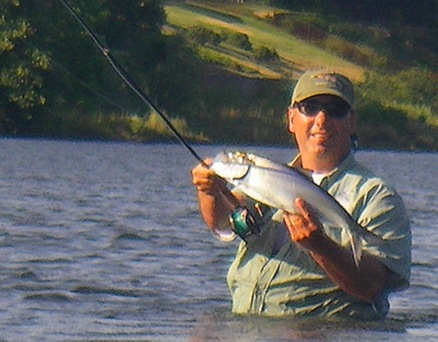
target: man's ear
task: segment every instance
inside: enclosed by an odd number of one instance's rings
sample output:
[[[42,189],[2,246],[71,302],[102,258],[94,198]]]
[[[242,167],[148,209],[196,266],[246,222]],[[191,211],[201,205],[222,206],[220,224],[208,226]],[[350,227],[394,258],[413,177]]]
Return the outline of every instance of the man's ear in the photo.
[[[287,111],[287,128],[289,132],[289,133],[293,134],[295,133],[294,129],[294,125],[293,121],[295,113],[292,107],[289,107]]]

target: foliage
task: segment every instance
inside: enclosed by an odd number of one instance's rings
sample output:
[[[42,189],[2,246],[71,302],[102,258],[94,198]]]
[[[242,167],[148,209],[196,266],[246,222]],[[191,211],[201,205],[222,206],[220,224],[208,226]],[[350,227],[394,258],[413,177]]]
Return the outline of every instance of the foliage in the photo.
[[[301,38],[312,41],[320,41],[326,38],[328,33],[327,26],[325,22],[320,15],[313,13],[300,13],[286,12],[284,13],[280,13],[268,19],[270,21],[274,24],[282,28],[286,31]]]
[[[188,29],[187,37],[192,43],[202,45],[208,44],[215,45],[215,46],[220,44],[223,40],[223,38],[217,33],[204,27],[205,26],[202,26],[198,25],[190,29]]]
[[[171,134],[167,126],[159,115],[155,113],[151,113],[148,117],[144,122],[144,127],[151,131],[153,131],[161,135],[166,136]],[[170,120],[173,127],[180,133],[184,135],[189,135],[188,125],[184,119],[174,118]]]
[[[432,0],[400,0],[396,1],[392,0],[382,0],[378,1],[372,0],[359,0],[355,1],[343,0],[297,0],[293,1],[285,0],[253,0],[252,3],[268,4],[293,10],[316,11],[327,14],[339,16],[357,21],[378,22],[380,23],[392,21],[396,21],[410,25],[436,26],[436,1]]]
[[[368,7],[370,0],[351,2],[338,0],[278,1],[273,0],[247,1],[243,4],[232,4],[228,1],[180,1],[179,12],[169,13],[178,25],[170,26],[159,0],[74,0],[74,7],[155,104],[170,114],[171,122],[189,139],[218,142],[287,144],[291,138],[288,134],[277,134],[285,129],[284,112],[290,95],[291,79],[309,65],[335,65],[349,74],[358,85],[358,110],[361,119],[360,136],[364,146],[416,148],[438,148],[436,53],[436,32],[426,7],[432,12],[431,1],[421,0],[424,22],[420,22],[409,13],[407,1],[403,0],[395,11],[390,0],[385,0]],[[0,0],[0,132],[8,134],[61,137],[147,141],[169,138],[169,131],[160,118],[134,94],[119,78],[79,25],[73,20],[60,1],[30,0]],[[280,5],[289,10],[267,7],[269,15],[255,15],[260,8],[251,4]],[[382,9],[375,18],[370,16],[371,7]],[[368,22],[357,23],[355,14],[367,18]],[[263,80],[263,75],[283,75],[284,79],[272,77]]]
[[[102,117],[102,113],[112,112],[116,108],[124,112],[143,110],[145,106],[118,77],[102,55],[60,1],[28,0],[24,1],[0,0],[0,7],[6,9],[1,13],[0,34],[4,48],[1,53],[0,95],[2,99],[0,111],[0,129],[9,134],[31,135],[52,134],[57,130],[51,123],[56,122],[60,131],[67,131],[59,120],[64,117],[70,127],[76,125],[78,136],[81,130],[88,130],[92,124],[111,126],[110,121],[94,121],[95,116]],[[196,87],[184,87],[187,97],[176,97],[174,93],[185,94],[181,90],[181,80],[187,83],[189,73],[195,79],[197,72],[193,72],[196,62],[183,45],[178,37],[167,37],[160,34],[165,18],[163,9],[157,0],[120,1],[108,0],[76,0],[74,8],[112,53],[151,97],[156,103],[162,103],[172,109],[186,107],[191,95],[196,93]],[[91,124],[85,128],[78,123],[82,120]],[[81,116],[80,120],[72,120],[71,115]],[[175,72],[178,67],[187,68],[182,72]],[[96,132],[108,135],[96,127]]]
[[[22,18],[16,16],[20,4],[18,0],[0,0],[2,11],[0,18],[0,125],[0,131],[15,129],[15,125],[24,125],[31,114],[31,108],[45,103],[46,99],[41,89],[43,85],[43,73],[50,68],[50,62],[48,58],[37,49],[31,46],[25,44],[35,32],[28,21]]]
[[[352,43],[336,36],[330,35],[322,42],[323,47],[328,51],[332,52],[336,54],[357,64],[364,65],[370,67],[374,69],[382,69],[387,66],[388,62],[387,58],[378,54],[370,48],[365,46]]]
[[[279,57],[275,49],[271,49],[267,47],[262,46],[254,49],[254,55],[256,59],[262,61],[266,62],[270,62],[279,60]]]
[[[320,2],[315,0],[310,2],[298,1],[292,3],[283,3],[284,7],[292,10],[277,13],[266,20],[301,38],[324,48],[328,45],[332,51],[353,61],[370,67],[399,68],[401,63],[405,64],[418,65],[437,71],[438,67],[437,55],[438,51],[438,39],[435,15],[430,15],[437,12],[436,5],[432,0],[422,0],[417,3],[407,0],[401,2],[399,6],[389,0],[376,3],[369,7],[369,1],[328,1]],[[365,57],[370,54],[372,49],[373,58],[366,61]],[[364,46],[373,47],[368,49],[364,54]],[[423,17],[418,17],[418,13],[425,13]],[[426,13],[425,9],[430,9],[431,13]],[[412,12],[407,10],[413,5]],[[298,11],[300,8],[309,12]]]
[[[225,33],[225,41],[229,44],[242,49],[245,50],[251,51],[252,49],[252,45],[249,39],[248,35],[238,32],[231,31],[227,30]]]
[[[211,63],[225,67],[230,68],[238,68],[238,66],[226,56],[225,56],[219,52],[210,49],[200,48],[199,47],[198,52],[198,53],[201,59],[205,62]]]
[[[360,91],[363,96],[368,99],[376,99],[382,102],[393,102],[410,103],[422,106],[426,106],[430,108],[432,112],[437,112],[438,108],[438,96],[436,90],[438,87],[438,80],[435,75],[423,69],[411,68],[392,74],[368,73],[366,80],[360,87]]]
[[[365,146],[371,146],[385,148],[423,149],[436,149],[438,142],[438,118],[436,114],[438,105],[436,91],[438,84],[434,75],[422,69],[412,68],[392,74],[368,73],[365,82],[358,87],[359,100],[357,107],[361,123],[359,135]]]

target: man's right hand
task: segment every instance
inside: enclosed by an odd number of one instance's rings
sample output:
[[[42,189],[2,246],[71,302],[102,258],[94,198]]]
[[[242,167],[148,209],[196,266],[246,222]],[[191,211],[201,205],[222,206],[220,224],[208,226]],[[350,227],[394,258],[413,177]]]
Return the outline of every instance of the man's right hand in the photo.
[[[192,182],[197,189],[199,191],[216,197],[219,193],[227,191],[226,183],[224,180],[217,176],[215,172],[205,166],[204,164],[200,163],[192,169]],[[211,165],[213,159],[207,159],[203,161],[207,165]]]

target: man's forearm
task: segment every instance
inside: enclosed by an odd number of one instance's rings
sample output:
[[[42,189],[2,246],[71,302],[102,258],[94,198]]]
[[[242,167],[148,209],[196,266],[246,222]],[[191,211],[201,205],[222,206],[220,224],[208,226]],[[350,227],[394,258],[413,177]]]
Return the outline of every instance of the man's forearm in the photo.
[[[222,227],[228,224],[229,216],[239,203],[239,201],[228,189],[224,189],[214,194],[208,193],[202,191],[198,191],[198,198],[200,210],[202,216],[205,222],[209,229],[212,229]]]
[[[312,257],[325,271],[332,281],[340,287],[344,291],[365,302],[372,302],[376,296],[384,288],[388,274],[388,270],[383,264],[368,254],[363,254],[358,268],[355,263],[350,249],[340,247],[323,233],[319,232],[310,238],[312,240],[308,242],[306,248],[308,248]]]

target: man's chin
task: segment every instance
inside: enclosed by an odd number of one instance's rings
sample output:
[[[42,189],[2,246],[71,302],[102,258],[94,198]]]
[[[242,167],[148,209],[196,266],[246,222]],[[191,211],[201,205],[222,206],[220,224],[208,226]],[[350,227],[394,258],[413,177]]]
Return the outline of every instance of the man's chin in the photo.
[[[316,155],[321,155],[321,156],[325,155],[329,153],[331,149],[330,150],[330,145],[327,143],[322,143],[324,144],[319,143],[315,145],[313,149]]]

